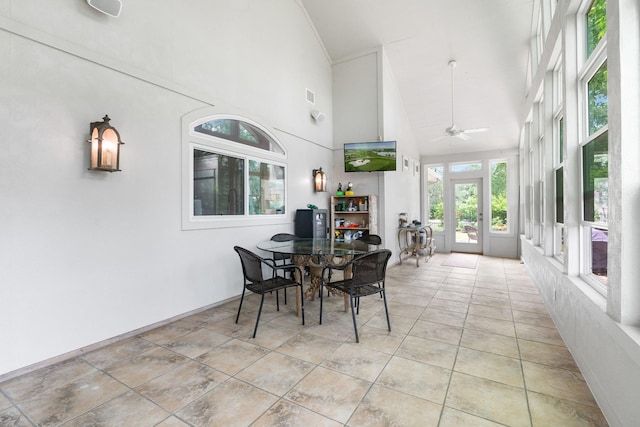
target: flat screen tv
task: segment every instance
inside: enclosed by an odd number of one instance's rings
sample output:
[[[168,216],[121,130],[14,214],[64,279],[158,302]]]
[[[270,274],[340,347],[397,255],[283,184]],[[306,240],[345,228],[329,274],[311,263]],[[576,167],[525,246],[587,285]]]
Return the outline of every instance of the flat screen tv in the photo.
[[[396,171],[396,141],[380,141],[378,142],[366,142],[348,143],[344,144],[344,148],[345,172],[363,172],[386,171]]]

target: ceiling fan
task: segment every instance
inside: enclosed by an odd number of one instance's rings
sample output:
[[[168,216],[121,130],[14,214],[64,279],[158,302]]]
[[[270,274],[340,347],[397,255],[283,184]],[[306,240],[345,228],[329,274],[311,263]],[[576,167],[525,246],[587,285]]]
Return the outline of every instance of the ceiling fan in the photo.
[[[468,140],[472,137],[466,134],[484,132],[490,130],[487,128],[463,129],[458,127],[455,123],[454,116],[454,69],[457,64],[455,60],[451,60],[448,64],[451,70],[451,125],[445,129],[445,134],[440,137],[435,139],[434,141],[445,137],[456,137],[463,140]]]

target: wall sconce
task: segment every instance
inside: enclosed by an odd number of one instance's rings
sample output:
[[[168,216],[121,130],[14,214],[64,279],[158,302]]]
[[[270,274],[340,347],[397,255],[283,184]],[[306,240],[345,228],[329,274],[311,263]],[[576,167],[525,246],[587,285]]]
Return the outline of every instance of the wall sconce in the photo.
[[[117,130],[109,124],[110,118],[106,114],[101,122],[92,122],[90,125],[91,139],[87,141],[91,144],[90,165],[89,170],[95,170],[112,172],[119,171],[120,145],[125,144],[120,140],[120,136]]]
[[[326,191],[327,178],[325,172],[323,172],[321,167],[318,169],[314,169],[313,171],[314,187],[315,192],[326,192],[327,190]]]

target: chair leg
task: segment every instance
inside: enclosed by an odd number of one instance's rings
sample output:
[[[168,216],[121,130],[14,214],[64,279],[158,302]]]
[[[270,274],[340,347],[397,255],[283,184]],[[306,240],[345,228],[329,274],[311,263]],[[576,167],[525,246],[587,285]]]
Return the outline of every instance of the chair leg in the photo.
[[[381,293],[382,293],[385,310],[388,327],[388,331],[391,332],[391,329],[389,315],[387,305],[386,297],[386,293],[383,289]]]
[[[277,311],[279,311],[279,290],[277,290],[276,293],[276,301]]]
[[[242,291],[241,299],[238,310],[237,316],[235,321],[236,325],[238,322],[241,309],[245,293],[246,288],[243,288],[243,293]]]
[[[304,304],[304,299],[303,288],[301,284],[300,286],[301,304],[302,326],[303,325],[304,327],[305,323]],[[285,291],[285,296],[286,294],[286,289]]]
[[[323,304],[323,294],[324,282],[321,282],[320,291],[320,296],[319,294],[320,300],[320,310],[319,323],[321,326],[322,322]]]
[[[355,313],[354,306],[353,296],[354,295],[350,294],[350,305],[353,322],[355,335],[356,341],[356,343],[359,343],[359,338],[357,328]]]
[[[257,331],[258,326],[264,301],[264,293],[262,293],[261,296],[261,301],[260,305],[256,322],[253,335],[253,338],[255,338]]]

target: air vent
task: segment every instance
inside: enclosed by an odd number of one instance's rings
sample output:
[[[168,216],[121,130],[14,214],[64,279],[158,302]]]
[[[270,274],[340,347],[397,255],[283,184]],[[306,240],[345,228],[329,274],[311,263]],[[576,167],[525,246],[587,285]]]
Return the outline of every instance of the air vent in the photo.
[[[306,100],[310,103],[314,105],[315,105],[315,96],[314,92],[307,88],[306,91]]]

